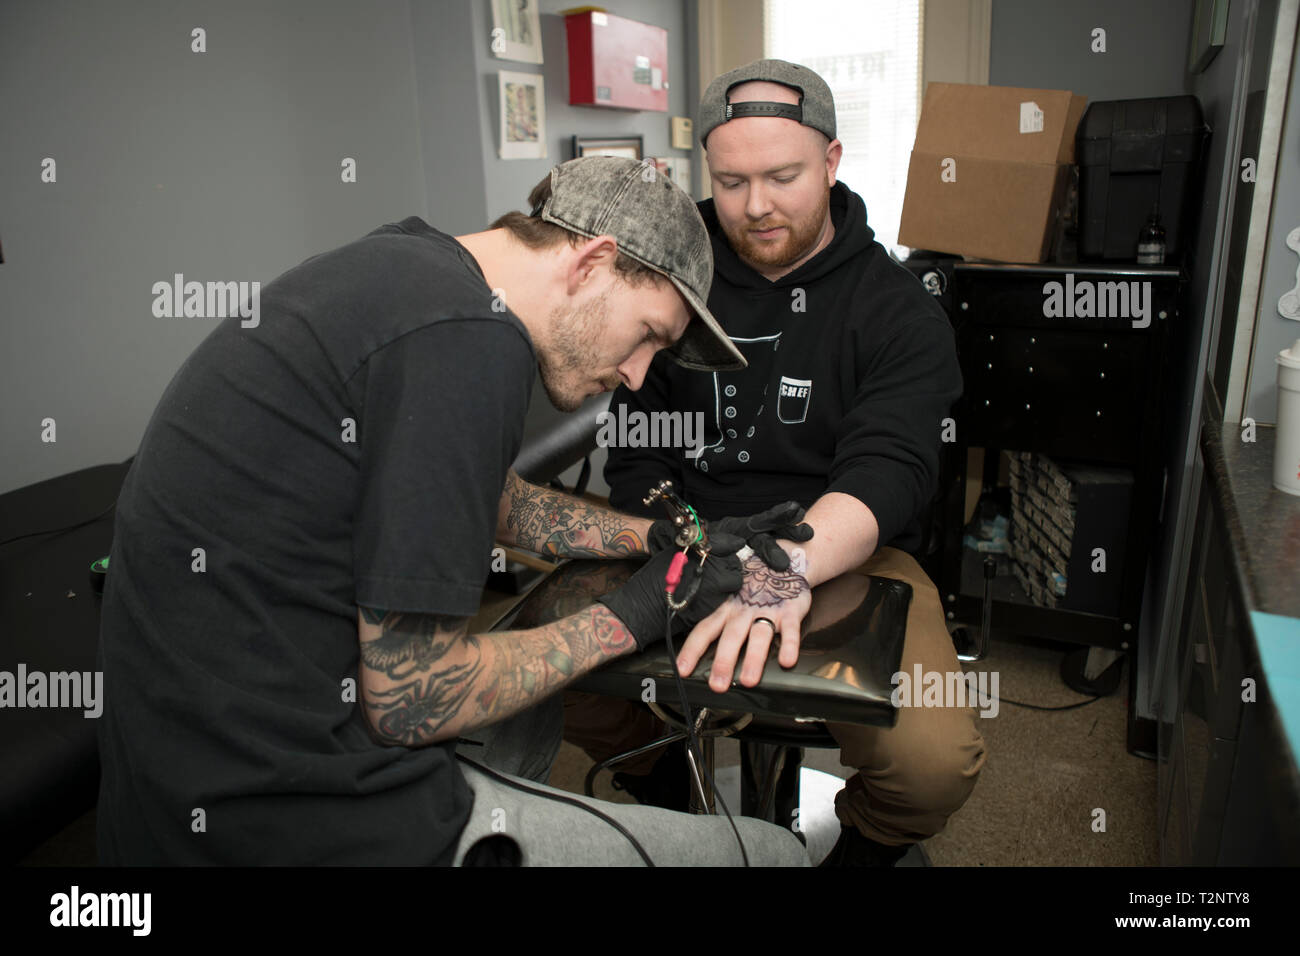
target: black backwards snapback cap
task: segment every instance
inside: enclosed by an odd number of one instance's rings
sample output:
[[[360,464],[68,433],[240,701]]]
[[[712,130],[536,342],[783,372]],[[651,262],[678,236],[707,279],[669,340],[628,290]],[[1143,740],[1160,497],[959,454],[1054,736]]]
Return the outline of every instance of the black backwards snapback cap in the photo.
[[[830,141],[836,138],[835,108],[831,89],[817,73],[806,67],[776,59],[762,59],[721,75],[711,82],[702,97],[695,128],[702,145],[707,148],[707,138],[710,132],[725,122],[744,117],[773,117],[789,119],[822,132]],[[753,81],[766,81],[788,86],[800,94],[800,104],[759,101],[735,103],[728,102],[730,91],[738,85]]]

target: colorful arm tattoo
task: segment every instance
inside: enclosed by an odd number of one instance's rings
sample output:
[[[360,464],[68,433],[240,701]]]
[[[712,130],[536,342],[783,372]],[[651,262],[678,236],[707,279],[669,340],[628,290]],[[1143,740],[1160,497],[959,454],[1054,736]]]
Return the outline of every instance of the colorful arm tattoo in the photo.
[[[647,553],[646,543],[649,521],[622,514],[564,493],[538,487],[522,480],[512,470],[508,477],[502,501],[506,542],[541,554],[559,557],[622,557]]]
[[[503,719],[539,702],[572,680],[609,659],[631,652],[637,646],[630,632],[604,605],[598,604],[534,630],[467,634],[467,619],[391,612],[362,608],[361,669],[363,708],[371,727],[384,743],[420,746],[448,739]]]

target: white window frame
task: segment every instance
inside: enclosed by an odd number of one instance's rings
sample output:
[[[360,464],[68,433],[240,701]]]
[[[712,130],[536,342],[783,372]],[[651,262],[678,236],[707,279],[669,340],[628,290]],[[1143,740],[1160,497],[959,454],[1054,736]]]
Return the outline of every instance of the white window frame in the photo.
[[[988,85],[992,0],[922,0],[922,97],[926,85],[931,81]],[[710,81],[721,74],[762,57],[765,27],[763,0],[698,0],[698,73],[700,85],[692,111]],[[711,182],[702,174],[695,177],[700,198],[711,197]]]

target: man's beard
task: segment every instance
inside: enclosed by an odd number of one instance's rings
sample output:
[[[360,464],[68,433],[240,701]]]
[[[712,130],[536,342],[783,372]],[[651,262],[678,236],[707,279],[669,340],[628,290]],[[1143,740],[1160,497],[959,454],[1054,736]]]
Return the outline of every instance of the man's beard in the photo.
[[[765,268],[782,268],[793,265],[809,253],[821,236],[829,209],[830,187],[827,183],[815,209],[806,217],[796,222],[786,222],[775,219],[768,219],[755,223],[746,220],[738,229],[723,227],[730,244],[739,257],[749,265]],[[781,242],[765,242],[754,237],[751,230],[763,230],[781,226],[789,227]]]
[[[551,314],[548,348],[538,350],[538,361],[542,384],[553,406],[563,412],[572,412],[578,409],[587,396],[585,392],[578,394],[578,388],[597,370],[599,359],[594,344],[599,338],[608,318],[608,292],[571,312],[557,306]]]

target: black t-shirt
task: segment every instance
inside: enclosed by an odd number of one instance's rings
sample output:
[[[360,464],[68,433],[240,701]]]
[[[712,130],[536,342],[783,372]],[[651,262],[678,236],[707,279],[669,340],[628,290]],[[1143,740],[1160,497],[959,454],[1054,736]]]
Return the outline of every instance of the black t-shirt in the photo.
[[[475,613],[489,566],[500,495],[520,442],[537,361],[524,326],[494,298],[471,255],[453,239],[413,216],[291,269],[260,292],[260,324],[244,329],[237,318],[224,320],[181,367],[156,409],[120,495],[102,616],[100,652],[107,698],[99,729],[103,770],[98,818],[102,864],[425,864],[449,862],[473,801],[448,743],[415,749],[375,744],[359,708],[357,606],[466,617]]]

